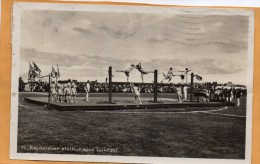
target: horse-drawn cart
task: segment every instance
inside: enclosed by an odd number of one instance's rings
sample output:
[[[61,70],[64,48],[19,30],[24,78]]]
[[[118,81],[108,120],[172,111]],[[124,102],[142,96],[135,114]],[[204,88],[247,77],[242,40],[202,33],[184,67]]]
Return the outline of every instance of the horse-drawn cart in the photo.
[[[207,89],[195,89],[193,93],[195,98],[198,102],[209,102],[209,93]]]

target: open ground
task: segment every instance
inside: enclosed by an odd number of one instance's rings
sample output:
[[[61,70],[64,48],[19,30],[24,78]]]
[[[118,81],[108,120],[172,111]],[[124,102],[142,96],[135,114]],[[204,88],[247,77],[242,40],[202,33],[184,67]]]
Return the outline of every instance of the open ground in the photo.
[[[193,107],[188,109],[173,109],[169,108],[161,109],[143,109],[107,111],[68,111],[46,110],[41,106],[28,103],[24,101],[24,97],[31,96],[42,96],[47,94],[31,93],[19,93],[18,124],[18,152],[23,153],[81,154],[96,155],[115,155],[138,156],[173,157],[200,158],[245,159],[245,140],[246,118],[246,96],[242,96],[240,107],[208,107],[199,113],[198,110],[203,110],[198,107]]]

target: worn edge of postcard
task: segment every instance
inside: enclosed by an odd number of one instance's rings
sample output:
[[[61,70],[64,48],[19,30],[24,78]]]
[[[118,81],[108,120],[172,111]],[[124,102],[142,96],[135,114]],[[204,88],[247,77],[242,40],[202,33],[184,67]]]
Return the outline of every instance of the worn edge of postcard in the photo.
[[[123,2],[140,3],[159,4],[174,5],[178,5],[191,6],[189,5],[196,6],[229,6],[254,7],[259,7],[260,5],[260,1],[256,0],[247,1],[239,0],[231,0],[227,2],[228,1],[222,0],[213,0],[209,1],[205,0],[196,1],[190,0],[184,0],[180,1],[176,0],[159,0],[161,1],[152,0],[146,1],[148,0],[114,0],[114,2]],[[75,1],[87,2],[87,0],[60,0],[65,2],[70,1],[72,1],[77,2]],[[99,2],[103,0],[93,0]]]
[[[123,162],[130,163],[128,162],[143,163],[173,163],[171,162],[180,163],[188,163],[192,162],[199,163],[228,163],[235,162],[239,164],[247,163],[251,163],[252,125],[252,121],[253,75],[254,51],[254,12],[250,10],[240,9],[219,9],[191,8],[190,9],[177,7],[174,12],[169,8],[155,7],[133,6],[122,6],[100,5],[93,5],[83,4],[79,5],[73,4],[55,4],[39,3],[17,2],[13,4],[12,36],[12,65],[11,96],[11,119],[10,142],[10,158],[13,159],[36,160],[68,161],[104,162]],[[213,159],[176,158],[162,157],[146,157],[124,156],[93,155],[73,155],[53,154],[17,153],[17,144],[18,100],[18,84],[19,70],[20,33],[21,14],[21,10],[52,10],[85,11],[102,12],[107,11],[120,12],[124,11],[133,12],[160,13],[166,11],[170,13],[188,14],[192,11],[196,11],[202,14],[207,14],[207,12],[217,15],[230,15],[235,14],[249,17],[249,27],[250,29],[248,35],[248,79],[247,85],[248,87],[247,104],[246,135],[246,149],[245,160],[235,160]]]

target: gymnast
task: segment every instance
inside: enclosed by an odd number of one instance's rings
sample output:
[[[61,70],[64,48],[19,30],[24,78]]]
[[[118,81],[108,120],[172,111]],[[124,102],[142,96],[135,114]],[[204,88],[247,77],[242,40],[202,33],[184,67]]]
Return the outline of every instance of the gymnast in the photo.
[[[141,74],[142,83],[143,81],[144,83],[143,76],[149,74],[150,73],[154,73],[154,71],[144,71],[141,66],[141,65],[140,61],[139,64],[136,65],[136,68]]]
[[[140,92],[137,86],[136,86],[132,83],[130,83],[130,87],[131,87],[135,94],[135,103],[137,103],[137,98],[139,100],[139,104],[142,104],[140,96]]]
[[[171,81],[173,76],[175,76],[173,73],[173,71],[171,67],[166,75],[163,73],[164,78],[161,82],[162,84],[164,80],[168,80],[169,83]]]
[[[127,77],[127,81],[128,83],[130,72],[135,68],[137,67],[133,64],[127,69],[123,70],[116,70],[116,72],[121,72],[125,73],[125,74]]]

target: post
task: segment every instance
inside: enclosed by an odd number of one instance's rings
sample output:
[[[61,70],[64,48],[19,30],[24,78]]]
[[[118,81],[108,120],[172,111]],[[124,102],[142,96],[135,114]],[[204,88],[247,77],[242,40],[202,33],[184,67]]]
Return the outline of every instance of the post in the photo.
[[[193,100],[193,83],[194,73],[191,73],[191,80],[190,93],[190,102],[194,101]]]
[[[109,102],[111,105],[112,101],[112,68],[113,67],[109,66]]]
[[[48,110],[50,106],[50,102],[51,90],[51,73],[49,76],[49,85],[48,98]]]
[[[33,80],[31,80],[30,85],[31,83],[31,87],[30,88],[32,93],[33,91]]]
[[[154,102],[156,103],[157,102],[157,98],[158,84],[158,70],[154,70],[154,89],[153,87],[154,91]]]
[[[207,85],[207,89],[209,93],[209,101],[213,100],[212,99],[212,89],[213,91],[212,85],[208,86]]]
[[[188,80],[187,71],[186,74],[186,86],[188,84]]]

